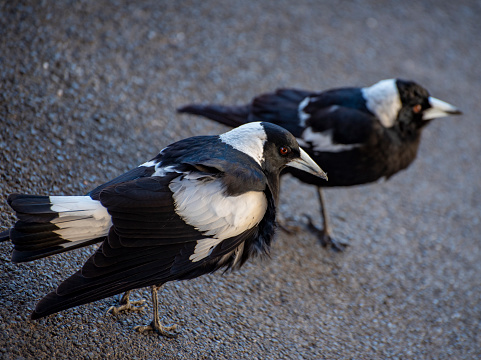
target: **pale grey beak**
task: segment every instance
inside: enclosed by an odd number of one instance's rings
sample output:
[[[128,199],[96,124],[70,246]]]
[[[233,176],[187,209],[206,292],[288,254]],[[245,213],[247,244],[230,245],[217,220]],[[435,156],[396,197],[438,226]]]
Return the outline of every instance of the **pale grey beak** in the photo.
[[[458,109],[452,105],[448,103],[433,97],[429,97],[429,102],[431,107],[423,112],[423,120],[429,120],[442,117],[453,115],[459,115],[463,113]]]
[[[326,173],[316,164],[302,148],[300,148],[300,158],[295,159],[288,163],[287,162],[287,166],[293,167],[309,173],[324,179],[328,180]]]

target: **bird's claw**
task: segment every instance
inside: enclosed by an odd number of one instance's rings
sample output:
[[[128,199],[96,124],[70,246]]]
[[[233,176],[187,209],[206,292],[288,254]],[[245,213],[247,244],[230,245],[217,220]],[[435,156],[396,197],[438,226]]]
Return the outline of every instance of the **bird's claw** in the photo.
[[[342,252],[350,245],[347,243],[343,243],[339,242],[327,234],[321,234],[319,237],[319,241],[323,247],[329,247],[333,250],[337,252]]]
[[[138,312],[143,311],[146,307],[145,302],[146,302],[145,298],[140,300],[133,301],[129,301],[126,303],[122,304],[118,306],[112,306],[107,310],[107,314],[110,313],[114,315],[117,315],[122,312],[132,311],[133,312]]]
[[[292,235],[300,231],[301,227],[299,225],[295,224],[291,224],[289,223],[294,221],[292,220],[286,219],[281,223],[280,221],[278,224],[279,229],[290,235]]]
[[[160,322],[156,322],[152,321],[151,324],[147,325],[142,325],[136,326],[135,325],[134,330],[139,332],[143,334],[146,334],[147,332],[154,331],[162,335],[170,338],[174,338],[178,336],[182,332],[178,328],[177,324],[174,324],[166,326],[160,324]]]
[[[337,252],[342,252],[350,245],[347,243],[338,241],[333,238],[328,230],[324,229],[321,230],[315,226],[310,215],[304,214],[308,221],[308,229],[313,232],[317,234],[321,246],[325,247],[329,247],[333,250]]]

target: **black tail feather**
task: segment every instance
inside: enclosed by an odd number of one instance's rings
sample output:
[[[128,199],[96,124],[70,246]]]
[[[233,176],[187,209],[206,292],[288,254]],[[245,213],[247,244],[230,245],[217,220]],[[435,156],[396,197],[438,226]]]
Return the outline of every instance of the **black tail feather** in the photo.
[[[299,106],[305,98],[316,94],[308,91],[293,89],[279,89],[274,93],[269,93],[263,94],[254,98],[251,104],[243,106],[202,105],[193,104],[182,107],[177,110],[180,113],[186,113],[203,116],[223,124],[233,127],[239,126],[249,122],[260,121],[270,122],[283,127],[289,131],[295,136],[298,137],[302,134],[303,128],[299,118]]]
[[[5,231],[4,231],[0,233],[0,242],[4,242],[10,240],[10,229]]]
[[[18,220],[10,231],[1,232],[0,237],[1,242],[10,239],[14,246],[12,261],[17,263],[31,261],[78,248],[102,241],[106,236],[109,227],[108,223],[110,216],[98,201],[94,200],[87,196],[72,196],[68,197],[54,196],[41,196],[18,194],[13,194],[8,197],[8,203],[16,212]],[[103,219],[107,221],[98,221],[99,211]]]
[[[233,127],[237,127],[251,121],[249,118],[251,107],[250,105],[240,106],[232,106],[210,105],[198,105],[192,104],[176,109],[180,113],[186,113],[203,116],[228,126]]]
[[[105,240],[105,238],[98,238],[80,243],[62,243],[62,246],[41,247],[43,248],[36,250],[29,251],[23,250],[18,250],[14,249],[12,256],[12,262],[17,263],[28,262],[69,251],[79,248],[94,244]]]

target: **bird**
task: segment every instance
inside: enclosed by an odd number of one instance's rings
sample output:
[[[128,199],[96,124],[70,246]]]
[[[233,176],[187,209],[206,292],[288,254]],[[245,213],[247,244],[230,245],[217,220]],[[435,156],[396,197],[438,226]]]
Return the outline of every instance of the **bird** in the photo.
[[[368,87],[342,87],[319,92],[288,88],[281,88],[272,93],[261,94],[245,105],[235,106],[192,104],[178,108],[177,112],[203,116],[228,126],[236,126],[255,121],[266,121],[282,126],[292,133],[313,160],[320,164],[329,176],[329,182],[323,182],[311,175],[302,173],[294,169],[287,169],[282,174],[289,173],[303,182],[317,187],[323,226],[322,231],[314,226],[311,217],[307,214],[309,228],[317,233],[320,243],[340,252],[349,244],[335,239],[331,228],[322,188],[352,186],[374,182],[380,179],[388,179],[398,172],[408,167],[414,160],[417,154],[422,131],[433,119],[451,115],[458,115],[462,112],[452,105],[431,96],[425,88],[413,81],[395,78],[382,80]]]
[[[280,126],[264,122],[252,122],[235,128],[220,135],[197,136],[181,140],[166,147],[150,160],[81,196],[51,196],[20,194],[9,194],[8,203],[16,213],[18,220],[8,232],[1,235],[2,240],[10,239],[13,244],[12,262],[17,263],[30,261],[99,242],[99,247],[81,268],[38,302],[30,318],[38,319],[61,311],[125,292],[138,288],[151,287],[154,314],[152,322],[148,325],[135,327],[137,331],[144,333],[154,331],[164,336],[175,337],[180,333],[176,325],[164,325],[159,321],[158,304],[158,290],[168,281],[192,279],[219,269],[231,270],[240,268],[250,257],[268,254],[276,227],[276,210],[279,194],[280,172],[286,165],[328,180],[326,174],[299,146],[294,136]]]

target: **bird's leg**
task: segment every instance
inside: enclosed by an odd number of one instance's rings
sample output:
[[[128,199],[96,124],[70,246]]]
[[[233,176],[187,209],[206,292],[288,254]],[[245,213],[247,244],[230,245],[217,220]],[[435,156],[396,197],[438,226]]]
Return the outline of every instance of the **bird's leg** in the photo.
[[[165,326],[160,323],[158,311],[158,291],[162,286],[152,286],[153,315],[153,319],[150,325],[142,326],[136,326],[134,329],[139,332],[144,333],[150,331],[155,331],[164,336],[174,338],[172,337],[177,337],[181,332],[177,330],[177,326],[176,324]]]
[[[318,187],[318,195],[321,209],[321,213],[323,218],[323,229],[319,230],[313,223],[311,218],[307,214],[308,222],[308,226],[310,230],[316,232],[319,236],[319,240],[322,246],[326,247],[330,246],[333,250],[339,251],[343,251],[348,244],[336,241],[332,235],[332,229],[331,229],[327,210],[325,205],[325,201],[323,193],[321,187]]]
[[[129,311],[143,311],[145,308],[145,299],[143,299],[135,301],[130,301],[130,299],[129,299],[131,291],[129,290],[124,293],[119,303],[119,306],[111,306],[107,311],[107,313],[111,312],[114,316],[115,315],[119,314],[120,312]]]

